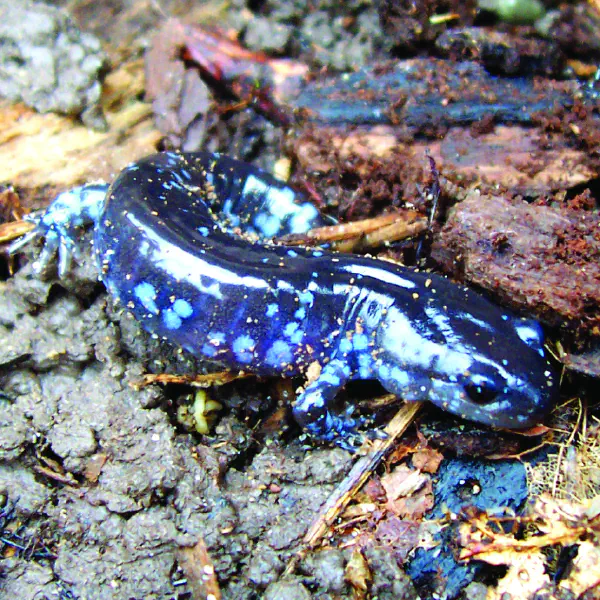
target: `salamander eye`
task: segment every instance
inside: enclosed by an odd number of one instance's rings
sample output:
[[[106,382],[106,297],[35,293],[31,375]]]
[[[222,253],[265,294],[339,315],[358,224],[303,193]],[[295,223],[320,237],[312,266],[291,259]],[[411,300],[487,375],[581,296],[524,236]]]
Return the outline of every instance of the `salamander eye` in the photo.
[[[473,375],[470,379],[464,386],[465,392],[473,403],[480,405],[486,405],[495,401],[498,394],[498,389],[495,382],[485,376],[479,375]]]

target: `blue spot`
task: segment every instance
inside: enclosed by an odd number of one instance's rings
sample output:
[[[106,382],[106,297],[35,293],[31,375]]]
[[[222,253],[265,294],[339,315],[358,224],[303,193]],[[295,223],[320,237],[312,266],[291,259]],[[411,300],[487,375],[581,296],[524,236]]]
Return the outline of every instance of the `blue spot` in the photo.
[[[209,332],[208,337],[211,343],[218,345],[224,343],[226,338],[224,333],[216,331],[213,331]]]
[[[352,339],[354,349],[358,351],[368,349],[368,337],[364,334],[355,334]]]
[[[321,251],[314,251],[313,253],[313,257],[319,257],[323,256],[323,252]]]
[[[369,353],[358,353],[359,372],[359,376],[363,379],[369,379],[372,375],[372,359]]]
[[[294,208],[298,212],[290,219],[289,226],[291,233],[302,233],[310,229],[310,223],[318,214],[318,210],[311,203],[304,203]]]
[[[180,317],[185,319],[190,317],[193,313],[193,309],[191,304],[187,301],[183,299],[176,299],[172,306],[173,311]]]
[[[227,198],[222,205],[222,213],[227,217],[230,226],[235,227],[239,226],[241,224],[241,220],[239,216],[232,212],[233,208],[233,202],[231,198]]]
[[[279,306],[275,303],[270,303],[272,304],[267,305],[267,308],[265,314],[267,317],[271,317],[275,315],[279,310]]]
[[[390,368],[386,365],[384,364],[379,367],[378,371],[380,378],[384,380],[388,380],[390,375]]]
[[[290,341],[295,344],[299,344],[302,340],[304,333],[302,330],[298,330],[291,336],[290,337]]]
[[[325,383],[327,383],[334,387],[339,387],[341,383],[340,378],[337,376],[330,373],[325,370],[321,375],[319,379],[321,381]]]
[[[209,231],[208,227],[204,226],[200,226],[202,227],[198,227],[198,230],[201,235],[206,237],[209,233]]]
[[[202,353],[206,356],[210,358],[214,357],[217,353],[217,348],[209,343],[205,343],[202,348]]]
[[[306,314],[306,310],[304,307],[300,307],[302,308],[297,309],[294,314],[294,317],[299,320],[303,320],[305,318]]]
[[[215,331],[208,332],[207,341],[202,348],[202,352],[205,356],[213,358],[218,352],[218,347],[225,342],[225,334],[221,332]]]
[[[170,308],[163,311],[162,315],[164,323],[167,328],[172,330],[177,329],[182,325],[182,319],[176,314],[177,313]]]
[[[284,335],[287,337],[291,337],[298,328],[300,324],[293,322],[289,323],[288,323],[284,329]]]
[[[281,225],[281,221],[278,217],[264,213],[259,213],[256,217],[254,221],[255,226],[258,228],[265,237],[274,237],[280,229]]]
[[[370,367],[372,361],[371,357],[369,353],[362,353],[358,354],[358,362],[361,367]]]
[[[240,363],[247,364],[251,363],[253,359],[253,353],[255,345],[255,341],[248,335],[242,335],[235,339],[232,345],[232,349],[237,358]]]
[[[346,338],[342,338],[339,344],[339,348],[340,352],[345,353],[349,353],[352,349],[352,345],[351,341]]]
[[[301,211],[305,217],[305,218],[310,219],[314,219],[319,214],[317,208],[312,204],[307,202],[300,205]]]
[[[410,378],[407,372],[403,370],[398,367],[393,367],[391,374],[392,379],[396,382],[402,387],[407,387],[410,383]]]
[[[276,286],[278,291],[279,290],[284,290],[288,292],[294,293],[296,291],[293,285],[291,284],[287,281],[282,280],[278,280]]]
[[[291,249],[287,251],[287,255],[291,257],[297,257],[298,255],[298,253]]]
[[[275,367],[279,367],[288,364],[292,361],[292,354],[291,349],[288,343],[281,340],[276,340],[266,354],[266,362]]]
[[[298,292],[298,294],[299,302],[303,304],[309,304],[311,307],[314,301],[314,297],[313,293],[309,291],[304,291],[306,292]]]
[[[145,309],[158,315],[159,311],[155,301],[157,296],[156,290],[153,285],[147,282],[141,282],[134,289],[134,294]]]

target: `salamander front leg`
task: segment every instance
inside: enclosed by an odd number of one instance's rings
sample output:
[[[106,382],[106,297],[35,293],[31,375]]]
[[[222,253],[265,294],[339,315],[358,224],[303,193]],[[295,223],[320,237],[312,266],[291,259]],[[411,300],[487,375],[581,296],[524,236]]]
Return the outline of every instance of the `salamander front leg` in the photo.
[[[59,278],[64,278],[70,269],[72,258],[79,258],[79,252],[77,241],[78,230],[87,226],[95,226],[99,219],[108,189],[108,184],[97,183],[77,187],[58,195],[45,211],[38,212],[27,215],[24,219],[36,223],[36,228],[11,244],[8,249],[10,254],[18,252],[26,245],[39,236],[45,238],[44,246],[37,260],[34,264],[34,269],[38,272],[43,271],[52,260],[57,252],[59,256],[58,269]]]
[[[320,440],[332,442],[345,449],[351,451],[356,450],[356,442],[362,442],[362,437],[356,430],[363,420],[350,417],[354,408],[349,409],[342,415],[335,415],[330,412],[329,406],[339,391],[343,388],[349,377],[349,367],[340,360],[333,360],[323,368],[318,378],[307,386],[305,390],[298,396],[293,409],[295,419],[310,435]]]

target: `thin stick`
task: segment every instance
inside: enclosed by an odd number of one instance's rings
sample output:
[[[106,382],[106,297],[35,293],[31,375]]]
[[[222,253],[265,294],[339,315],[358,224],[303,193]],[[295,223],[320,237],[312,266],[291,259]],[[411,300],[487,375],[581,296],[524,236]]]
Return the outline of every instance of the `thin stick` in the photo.
[[[293,573],[298,563],[306,555],[308,551],[316,546],[347,505],[354,495],[363,485],[386,455],[395,445],[396,440],[405,432],[423,406],[422,401],[404,404],[389,423],[384,430],[387,435],[385,439],[364,442],[362,449],[368,449],[368,453],[361,457],[354,465],[349,473],[323,505],[318,515],[309,528],[303,539],[303,546],[287,565],[284,576]]]

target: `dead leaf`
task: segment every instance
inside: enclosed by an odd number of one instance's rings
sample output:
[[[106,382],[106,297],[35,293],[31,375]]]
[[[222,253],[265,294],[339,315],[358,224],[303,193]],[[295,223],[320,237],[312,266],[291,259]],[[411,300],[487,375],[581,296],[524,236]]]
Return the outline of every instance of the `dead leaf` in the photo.
[[[559,584],[559,588],[569,591],[574,597],[578,597],[588,591],[600,585],[600,548],[597,543],[590,541],[585,541],[579,544],[577,556],[573,560],[570,574],[567,578],[562,580]]]
[[[361,552],[355,548],[345,570],[345,580],[353,587],[357,594],[355,597],[357,600],[365,597],[364,593],[368,590],[368,586],[372,578],[368,565]]]
[[[414,453],[412,457],[412,464],[415,468],[428,473],[436,473],[440,464],[444,457],[439,451],[432,448],[421,448]]]
[[[398,516],[414,519],[418,519],[433,507],[433,490],[430,476],[409,468],[405,465],[401,465],[382,478],[381,482],[386,492],[388,509]]]

